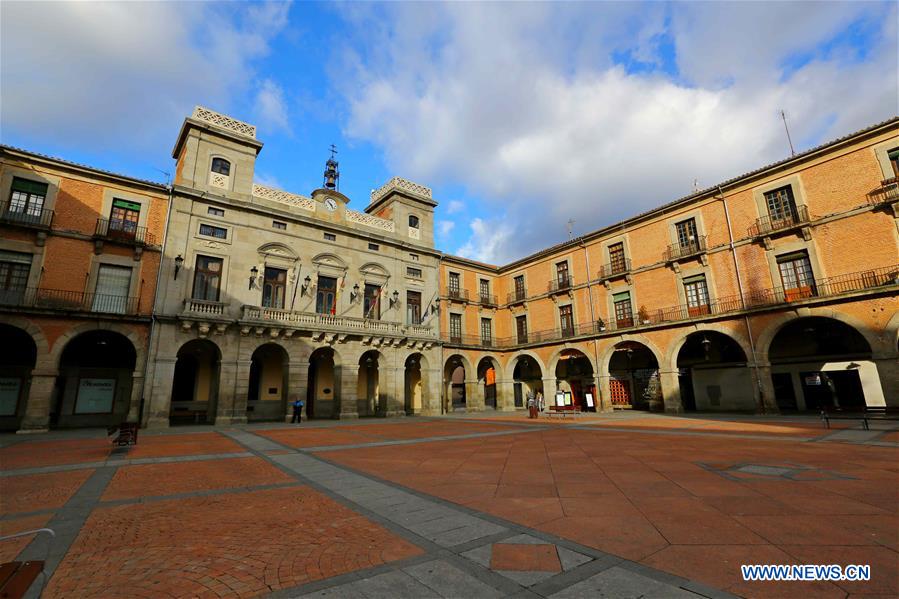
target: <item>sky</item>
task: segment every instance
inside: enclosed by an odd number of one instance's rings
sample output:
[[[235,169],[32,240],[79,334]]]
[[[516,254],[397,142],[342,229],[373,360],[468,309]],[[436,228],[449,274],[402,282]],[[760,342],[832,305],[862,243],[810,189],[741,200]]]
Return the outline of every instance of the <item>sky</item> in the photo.
[[[41,3],[6,1],[0,3],[0,142],[136,177],[165,182],[174,168],[171,152],[182,120],[199,104],[256,125],[263,148],[256,165],[256,182],[307,195],[320,186],[330,144],[337,145],[342,190],[356,210],[365,209],[371,191],[396,175],[430,186],[439,205],[435,213],[436,246],[443,251],[499,265],[568,239],[568,221],[575,236],[586,233],[791,155],[780,113],[784,110],[797,153],[899,114],[897,2],[646,2],[458,3],[170,2]]]

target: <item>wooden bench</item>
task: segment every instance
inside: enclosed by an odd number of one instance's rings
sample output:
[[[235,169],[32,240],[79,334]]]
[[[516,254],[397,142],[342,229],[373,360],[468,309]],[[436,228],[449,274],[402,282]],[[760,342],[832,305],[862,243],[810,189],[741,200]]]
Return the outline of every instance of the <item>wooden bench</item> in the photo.
[[[843,410],[838,408],[834,409],[821,409],[821,418],[825,422],[826,428],[830,429],[830,420],[862,420],[863,424],[864,430],[869,430],[869,421],[874,420],[899,420],[899,407],[885,406],[867,406],[861,409]]]
[[[583,413],[579,410],[560,409],[556,406],[551,406],[547,412],[543,412],[549,417],[558,416],[564,419],[569,416],[574,417],[581,415]]]
[[[108,436],[112,437],[111,442],[118,447],[137,445],[139,425],[135,423],[123,423],[116,426],[107,427]]]
[[[50,543],[55,536],[54,530],[43,528],[0,537],[0,541],[8,540],[33,535],[37,536],[42,533],[48,534],[49,538],[46,544],[44,554],[45,560],[13,561],[0,564],[0,599],[22,599],[39,576],[43,576],[45,562],[50,550]],[[41,581],[41,586],[47,582],[45,578]],[[43,592],[40,588],[38,595]]]

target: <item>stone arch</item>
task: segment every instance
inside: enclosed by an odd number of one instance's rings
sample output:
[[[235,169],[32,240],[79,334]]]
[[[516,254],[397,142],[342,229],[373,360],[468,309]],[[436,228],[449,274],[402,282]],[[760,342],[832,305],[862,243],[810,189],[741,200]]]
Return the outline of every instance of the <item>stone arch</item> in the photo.
[[[460,353],[455,353],[445,358],[443,366],[443,385],[448,411],[456,409],[464,409],[470,406],[474,398],[468,396],[468,383],[476,373],[474,368],[466,356]],[[463,370],[461,381],[453,379],[458,367]]]
[[[359,357],[356,394],[357,402],[357,413],[361,416],[368,416],[383,415],[387,413],[387,397],[381,393],[380,385],[381,381],[380,372],[381,367],[387,366],[388,357],[377,349],[371,348],[363,352]]]
[[[133,346],[136,352],[135,372],[140,371],[146,359],[146,340],[142,338],[131,328],[114,322],[100,322],[96,323],[86,323],[70,328],[55,341],[50,352],[50,363],[58,366],[60,359],[65,347],[75,338],[84,333],[96,330],[103,330],[117,333],[127,338]]]
[[[343,358],[339,352],[331,345],[320,345],[313,350],[309,357],[309,365],[307,377],[307,393],[305,410],[308,418],[325,418],[336,417],[340,412],[340,407]]]
[[[899,351],[899,310],[897,310],[888,322],[884,329],[883,338],[883,343],[879,344],[880,350],[888,356],[895,356]],[[875,353],[879,353],[877,348],[872,347]]]
[[[597,374],[594,362],[586,351],[578,347],[568,347],[563,349],[556,354],[551,362],[553,368],[545,374],[554,380],[555,386],[545,391],[561,393],[566,400],[565,409],[578,409],[582,410],[595,409],[597,395],[595,382]],[[555,397],[546,397],[546,401],[549,405],[553,405]],[[587,398],[588,393],[593,399],[593,405],[588,405]]]
[[[516,352],[507,359],[504,375],[506,380],[513,380],[514,376],[514,371],[520,358],[527,356],[536,362],[544,376],[546,376],[546,368],[543,362],[535,352],[528,350],[521,350]]]
[[[543,379],[550,376],[545,369],[544,365],[538,356],[534,352],[528,351],[522,351],[517,353],[508,360],[506,379],[512,383],[512,396],[514,408],[525,408],[527,396],[531,393],[543,392]],[[539,371],[539,378],[527,378],[529,377],[516,378],[515,374],[518,367],[523,361],[534,364]],[[523,370],[519,372],[519,375],[527,374]]]
[[[765,363],[770,362],[769,355],[770,346],[776,336],[783,327],[796,320],[809,317],[817,317],[830,318],[841,322],[851,327],[864,337],[872,351],[882,346],[879,341],[860,319],[836,310],[830,307],[813,307],[811,308],[801,308],[797,310],[778,314],[774,321],[767,326],[758,337],[756,345],[758,352],[758,359]]]
[[[668,344],[668,350],[665,356],[664,362],[660,361],[659,364],[672,371],[679,369],[677,364],[680,351],[691,335],[705,331],[719,333],[728,337],[738,345],[743,351],[749,362],[752,362],[754,358],[751,351],[748,340],[744,335],[724,326],[720,323],[704,323],[701,325],[696,325],[687,330],[680,332],[676,338]]]
[[[498,408],[498,375],[502,372],[501,365],[497,357],[491,354],[485,354],[480,357],[477,364],[477,369],[475,373],[478,381],[478,389],[481,395],[481,404],[485,407]],[[489,373],[492,369],[492,375]]]
[[[756,382],[749,367],[749,352],[737,339],[725,332],[703,327],[692,331],[677,343],[679,352],[672,358],[672,369],[675,373],[682,407],[686,411],[709,410],[753,410],[757,407]]]
[[[212,422],[215,417],[218,401],[222,355],[222,348],[209,338],[196,338],[185,341],[178,347],[171,385],[171,393],[169,405],[169,424],[193,424],[201,422]]]
[[[3,394],[0,398],[0,430],[17,430],[27,409],[30,395],[32,376],[37,365],[38,349],[33,337],[27,330],[0,321],[0,375]]]
[[[251,365],[248,378],[247,397],[247,421],[280,421],[287,411],[289,387],[290,358],[287,348],[273,340],[268,340],[262,343],[257,344],[250,356]]]
[[[599,372],[594,358],[588,348],[586,349],[580,346],[575,345],[567,346],[558,347],[547,362],[547,366],[544,372],[549,373],[545,376],[554,376],[559,360],[564,352],[574,350],[583,354],[590,363],[591,367],[593,368],[594,376]]]
[[[600,358],[601,372],[608,373],[609,369],[609,365],[617,347],[626,342],[633,342],[638,343],[646,347],[654,356],[660,367],[663,365],[662,359],[664,355],[658,348],[654,342],[644,335],[638,334],[627,334],[622,336],[617,340],[606,348]]]
[[[319,268],[329,268],[346,271],[348,267],[346,262],[336,254],[327,252],[326,252],[315,255],[310,262]]]
[[[42,367],[52,370],[56,370],[57,363],[51,360],[50,349],[50,345],[42,329],[26,318],[12,315],[2,315],[0,318],[0,324],[6,324],[13,327],[21,329],[30,335],[37,348],[37,358],[35,369]]]

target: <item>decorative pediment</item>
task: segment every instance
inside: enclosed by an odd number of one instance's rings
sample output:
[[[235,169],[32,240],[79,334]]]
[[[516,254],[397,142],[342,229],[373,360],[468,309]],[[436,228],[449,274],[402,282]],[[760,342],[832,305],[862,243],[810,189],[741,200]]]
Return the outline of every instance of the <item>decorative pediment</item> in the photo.
[[[299,256],[287,245],[273,242],[262,245],[257,250],[260,256],[267,257],[271,256],[277,258],[294,261],[298,260]]]
[[[359,270],[363,277],[367,281],[378,281],[384,283],[388,280],[390,276],[388,271],[381,265],[374,263],[367,263],[361,266]]]
[[[336,255],[328,253],[323,253],[316,256],[312,259],[312,264],[315,265],[317,271],[328,276],[335,276],[339,277],[344,275],[348,269],[346,262]]]

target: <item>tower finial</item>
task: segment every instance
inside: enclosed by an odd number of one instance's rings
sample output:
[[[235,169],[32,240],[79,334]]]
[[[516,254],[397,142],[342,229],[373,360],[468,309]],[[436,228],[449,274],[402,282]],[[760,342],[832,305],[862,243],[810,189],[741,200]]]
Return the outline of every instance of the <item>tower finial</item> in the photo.
[[[331,143],[330,148],[331,156],[326,162],[326,168],[324,172],[324,180],[323,185],[326,189],[339,190],[339,165],[336,159],[337,150],[335,145]]]

